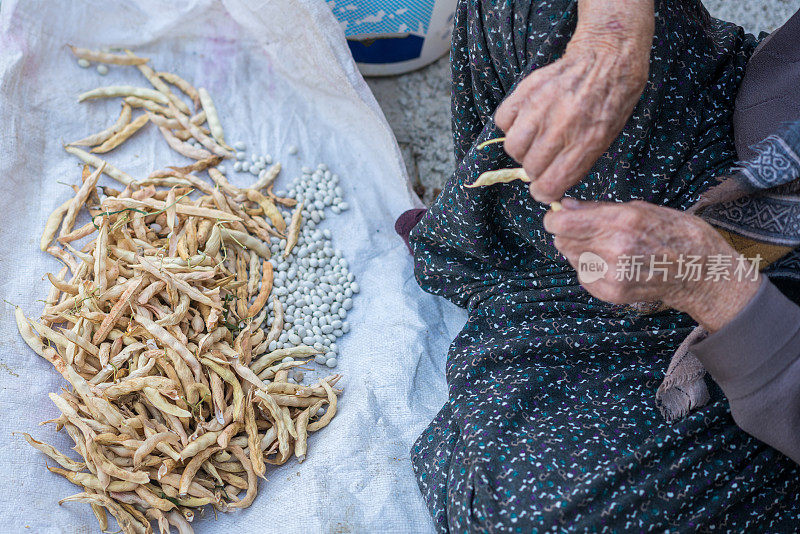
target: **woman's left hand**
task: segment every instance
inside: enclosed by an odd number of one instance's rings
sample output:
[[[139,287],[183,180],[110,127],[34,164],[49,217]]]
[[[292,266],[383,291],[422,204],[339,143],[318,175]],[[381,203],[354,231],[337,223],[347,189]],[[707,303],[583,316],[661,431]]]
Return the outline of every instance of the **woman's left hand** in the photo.
[[[582,285],[594,296],[602,300],[618,304],[660,300],[669,306],[689,314],[710,331],[716,331],[736,316],[756,293],[761,281],[756,268],[747,271],[751,264],[731,247],[714,228],[697,216],[640,201],[623,203],[585,202],[567,198],[562,201],[563,210],[546,214],[544,221],[545,229],[555,235],[554,244],[578,272]],[[601,273],[603,262],[607,265],[607,272]]]

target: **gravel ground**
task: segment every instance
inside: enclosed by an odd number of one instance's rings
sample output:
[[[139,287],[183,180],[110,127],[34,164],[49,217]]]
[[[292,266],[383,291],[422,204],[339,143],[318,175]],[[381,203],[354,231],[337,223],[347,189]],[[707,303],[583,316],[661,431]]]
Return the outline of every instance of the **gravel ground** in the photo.
[[[426,204],[430,203],[451,174],[454,167],[450,120],[450,74],[448,57],[446,56],[426,67],[411,73],[393,77],[366,79],[394,131],[405,160],[409,175],[418,193]],[[727,0],[706,0],[705,5],[714,16],[740,24],[749,32],[771,31],[780,25],[800,8],[800,0],[769,0],[738,2]]]

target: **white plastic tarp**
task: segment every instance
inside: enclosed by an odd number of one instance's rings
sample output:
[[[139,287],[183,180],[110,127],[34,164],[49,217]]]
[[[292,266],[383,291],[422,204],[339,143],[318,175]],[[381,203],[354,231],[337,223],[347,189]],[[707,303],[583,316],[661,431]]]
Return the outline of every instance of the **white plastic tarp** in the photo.
[[[114,66],[106,77],[78,66],[65,45],[129,47],[150,58],[156,69],[173,71],[209,90],[218,106],[229,141],[244,140],[250,148],[284,163],[278,189],[298,175],[300,167],[325,162],[338,175],[351,209],[322,223],[334,233],[334,245],[343,251],[362,289],[349,316],[353,330],[340,340],[339,372],[344,375],[340,411],[330,426],[310,438],[307,461],[269,469],[254,504],[247,510],[196,519],[194,526],[200,532],[429,532],[433,528],[409,464],[409,447],[445,401],[444,359],[448,344],[463,323],[464,314],[442,300],[422,293],[413,279],[410,255],[392,229],[395,217],[418,202],[408,188],[404,167],[391,130],[351,59],[340,29],[324,2],[311,0],[275,0],[264,2],[194,0],[171,1],[3,0],[0,4],[0,292],[0,436],[1,477],[0,520],[3,532],[89,532],[99,530],[88,504],[56,505],[59,499],[77,492],[79,488],[45,470],[45,458],[12,432],[25,431],[66,451],[72,444],[67,435],[37,424],[58,414],[46,394],[65,385],[57,373],[24,345],[15,328],[12,302],[36,317],[47,291],[46,272],[57,272],[61,265],[37,248],[46,216],[71,193],[66,184],[75,183],[81,171],[76,159],[63,151],[62,144],[103,128],[117,117],[118,102],[76,103],[76,95],[92,87],[117,83],[147,84],[135,69]],[[107,156],[112,163],[138,178],[177,159],[152,129]],[[241,186],[254,179],[247,173],[230,178]],[[297,157],[287,154],[290,144],[301,148]]]

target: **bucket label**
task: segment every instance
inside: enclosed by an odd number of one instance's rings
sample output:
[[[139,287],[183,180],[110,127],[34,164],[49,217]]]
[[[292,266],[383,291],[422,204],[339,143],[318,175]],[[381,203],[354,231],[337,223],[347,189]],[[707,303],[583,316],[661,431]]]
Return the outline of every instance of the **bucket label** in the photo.
[[[339,21],[347,37],[361,37],[408,33],[423,36],[427,33],[434,5],[435,0],[419,0],[415,1],[401,0],[328,0],[328,4]]]

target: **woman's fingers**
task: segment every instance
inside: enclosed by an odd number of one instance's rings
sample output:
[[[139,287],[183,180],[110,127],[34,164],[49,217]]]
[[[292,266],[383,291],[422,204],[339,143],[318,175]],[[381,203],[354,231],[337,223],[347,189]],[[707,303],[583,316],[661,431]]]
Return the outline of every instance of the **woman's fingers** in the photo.
[[[580,208],[574,208],[575,199],[564,199],[561,206],[566,208],[558,212],[548,211],[544,217],[544,227],[547,232],[564,238],[579,239],[583,240],[592,238],[601,232],[605,231],[613,226],[615,215],[612,205],[605,203],[580,202]]]
[[[495,124],[507,134],[514,123],[520,111],[525,107],[524,105],[527,101],[528,96],[527,91],[524,87],[524,80],[498,107],[495,113]]]
[[[534,199],[540,202],[549,203],[561,199],[566,191],[582,180],[602,152],[592,151],[582,143],[574,143],[569,147],[561,149],[553,153],[553,157],[547,161],[546,167],[539,169],[536,180],[531,182],[529,189]],[[547,159],[536,160],[532,159],[532,165],[536,165]],[[525,164],[526,172],[531,176],[531,172]],[[530,151],[539,150],[535,145]]]
[[[563,208],[568,210],[577,209],[591,209],[597,206],[598,202],[587,201],[583,201],[573,198],[565,197],[560,200]]]
[[[507,133],[514,123],[520,111],[531,105],[536,101],[530,97],[544,82],[548,78],[552,76],[552,65],[534,71],[524,78],[511,93],[498,107],[495,113],[495,124],[502,130]]]
[[[505,152],[519,162],[522,162],[530,150],[531,145],[540,134],[539,122],[536,111],[531,109],[527,109],[516,116],[512,126],[506,132],[506,138],[503,145]],[[527,174],[534,180],[536,175]]]
[[[515,93],[512,93],[497,109],[495,113],[495,124],[506,133],[510,129],[513,124],[519,110],[518,98],[514,98]]]
[[[550,129],[542,132],[542,134],[533,140],[526,153],[518,160],[523,166],[527,174],[531,177],[532,181],[537,181],[546,169],[563,148],[564,144],[564,136],[556,129]]]

